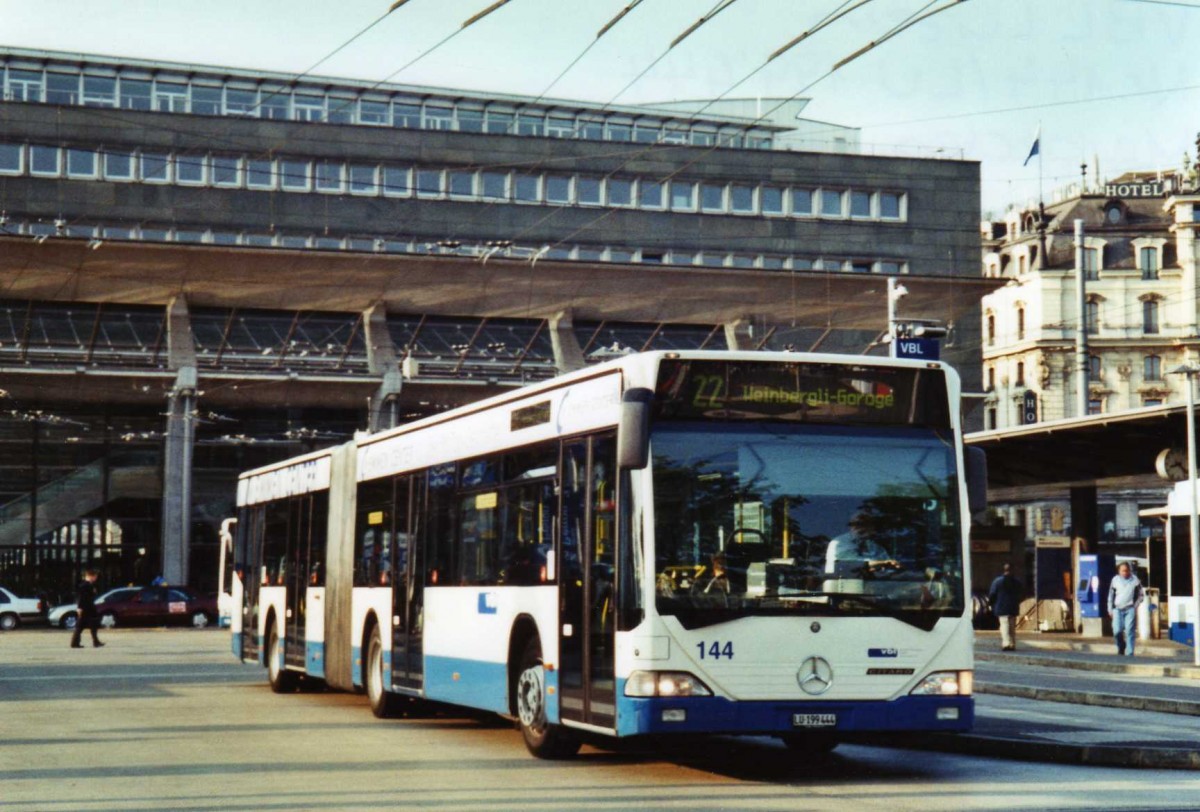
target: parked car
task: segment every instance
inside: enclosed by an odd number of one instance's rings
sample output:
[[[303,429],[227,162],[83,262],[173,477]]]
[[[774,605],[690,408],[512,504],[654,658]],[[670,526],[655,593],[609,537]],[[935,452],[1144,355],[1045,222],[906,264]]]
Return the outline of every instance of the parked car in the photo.
[[[134,590],[115,590],[116,594],[106,593],[102,600],[97,601],[96,608],[101,627],[110,628],[120,625],[145,625],[186,624],[201,628],[216,622],[218,615],[217,598],[213,595],[203,595],[190,588],[182,586],[152,586]]]
[[[74,629],[78,619],[76,602],[53,607],[49,612],[47,618],[50,625],[70,630]],[[110,590],[97,598],[97,603],[122,593],[136,594],[146,587],[133,586],[131,587],[122,587]]]
[[[11,630],[17,628],[22,622],[39,621],[43,619],[44,603],[38,598],[22,598],[6,588],[0,587],[0,630]]]

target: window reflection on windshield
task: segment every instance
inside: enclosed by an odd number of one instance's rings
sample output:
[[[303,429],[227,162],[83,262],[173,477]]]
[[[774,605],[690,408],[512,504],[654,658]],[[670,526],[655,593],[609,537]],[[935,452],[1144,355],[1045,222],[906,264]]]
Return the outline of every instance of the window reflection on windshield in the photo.
[[[658,608],[661,614],[685,615],[721,610],[717,615],[832,612],[892,614],[918,612],[932,617],[962,613],[962,562],[953,449],[948,433],[925,429],[868,429],[764,424],[660,423],[653,433]]]

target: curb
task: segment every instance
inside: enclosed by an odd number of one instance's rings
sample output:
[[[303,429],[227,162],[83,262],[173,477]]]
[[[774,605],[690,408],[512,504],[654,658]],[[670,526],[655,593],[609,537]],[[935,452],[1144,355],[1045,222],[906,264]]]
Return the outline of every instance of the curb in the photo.
[[[1053,688],[1046,688],[990,682],[981,684],[977,682],[974,687],[976,693],[997,695],[1044,701],[1097,706],[1183,715],[1200,716],[1200,702],[1161,699],[1117,694],[1109,694]]]
[[[1137,663],[1103,662],[1058,658],[1051,655],[1028,655],[983,651],[976,650],[975,660],[1006,664],[1044,666],[1068,669],[1135,676],[1160,677],[1194,680],[1200,680],[1200,669],[1193,665],[1172,665],[1141,662]]]
[[[986,736],[974,734],[955,734],[935,733],[918,742],[894,742],[892,746],[914,749],[967,754],[1027,761],[1148,769],[1200,770],[1200,750],[1181,748],[1130,747],[1107,745],[1080,745]]]

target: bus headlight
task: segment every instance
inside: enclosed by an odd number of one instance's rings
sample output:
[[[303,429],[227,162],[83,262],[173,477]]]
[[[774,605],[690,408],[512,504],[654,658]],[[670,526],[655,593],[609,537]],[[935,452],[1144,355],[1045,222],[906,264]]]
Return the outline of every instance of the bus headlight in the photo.
[[[638,671],[631,673],[625,684],[624,695],[631,697],[679,697],[712,696],[711,690],[691,673],[675,671]]]
[[[962,696],[971,696],[973,689],[973,671],[947,671],[935,672],[927,676],[911,691],[909,695]]]

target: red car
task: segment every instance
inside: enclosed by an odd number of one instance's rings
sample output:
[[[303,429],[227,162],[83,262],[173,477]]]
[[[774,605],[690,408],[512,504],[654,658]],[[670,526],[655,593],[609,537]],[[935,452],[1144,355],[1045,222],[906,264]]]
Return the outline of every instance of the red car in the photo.
[[[213,595],[202,595],[187,587],[179,586],[150,586],[138,591],[122,590],[107,596],[95,604],[101,627],[110,628],[119,625],[151,625],[184,624],[199,628],[215,623],[218,615],[217,598]]]

